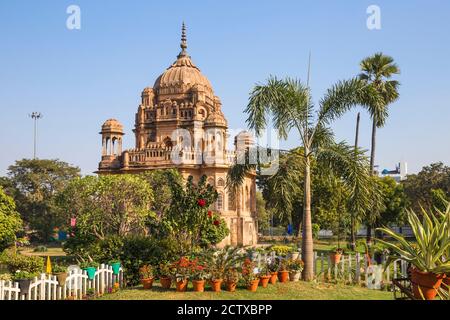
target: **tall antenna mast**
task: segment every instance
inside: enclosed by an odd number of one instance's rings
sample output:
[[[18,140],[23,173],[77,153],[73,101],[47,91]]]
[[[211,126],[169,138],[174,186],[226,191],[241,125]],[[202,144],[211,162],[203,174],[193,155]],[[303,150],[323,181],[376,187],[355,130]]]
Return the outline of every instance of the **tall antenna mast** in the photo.
[[[43,117],[43,115],[39,112],[33,112],[29,115],[34,121],[34,146],[33,159],[36,159],[37,141],[37,121]]]

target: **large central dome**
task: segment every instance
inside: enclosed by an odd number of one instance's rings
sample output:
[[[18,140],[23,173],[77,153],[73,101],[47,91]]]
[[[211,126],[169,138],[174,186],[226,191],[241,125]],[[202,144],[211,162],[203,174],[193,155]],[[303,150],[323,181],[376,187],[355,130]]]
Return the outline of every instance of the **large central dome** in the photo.
[[[204,91],[210,91],[212,94],[212,86],[208,79],[202,74],[200,70],[192,61],[186,51],[187,47],[186,38],[185,27],[183,23],[182,39],[181,44],[182,50],[178,56],[176,61],[161,75],[156,80],[153,88],[158,91],[173,88],[174,93],[183,87],[183,90],[189,89],[195,86]]]

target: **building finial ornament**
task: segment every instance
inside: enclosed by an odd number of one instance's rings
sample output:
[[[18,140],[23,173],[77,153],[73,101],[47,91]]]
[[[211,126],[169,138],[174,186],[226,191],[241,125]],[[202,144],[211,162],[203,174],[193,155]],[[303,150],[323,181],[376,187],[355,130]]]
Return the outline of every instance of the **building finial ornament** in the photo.
[[[179,57],[187,56],[187,51],[186,53],[187,46],[187,42],[186,29],[184,21],[183,20],[182,27],[182,31],[181,42],[180,46],[182,50],[179,55]]]

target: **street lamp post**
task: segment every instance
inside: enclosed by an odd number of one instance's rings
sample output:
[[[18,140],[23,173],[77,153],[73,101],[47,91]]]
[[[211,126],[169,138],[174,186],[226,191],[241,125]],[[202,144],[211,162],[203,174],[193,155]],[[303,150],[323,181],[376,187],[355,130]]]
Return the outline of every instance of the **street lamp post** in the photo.
[[[32,114],[30,114],[30,116],[34,121],[34,148],[33,159],[36,159],[37,140],[37,121],[43,117],[43,115],[39,112],[32,112]]]

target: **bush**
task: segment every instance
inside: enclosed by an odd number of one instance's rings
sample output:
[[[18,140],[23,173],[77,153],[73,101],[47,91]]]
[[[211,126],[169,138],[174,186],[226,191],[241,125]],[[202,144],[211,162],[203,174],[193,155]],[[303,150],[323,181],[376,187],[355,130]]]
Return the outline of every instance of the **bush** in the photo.
[[[34,274],[43,272],[44,266],[44,259],[40,257],[34,256],[26,256],[9,252],[2,256],[2,261],[7,267],[10,273],[14,274],[18,270]]]
[[[320,230],[320,225],[315,223],[312,224],[312,229],[313,237],[314,239],[318,239]]]
[[[47,252],[48,250],[49,249],[45,246],[41,245],[33,249],[33,252]]]
[[[290,253],[294,251],[294,248],[290,246],[280,245],[275,245],[270,248],[270,251],[274,251],[277,256],[281,256],[285,257],[286,256]]]

